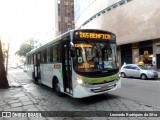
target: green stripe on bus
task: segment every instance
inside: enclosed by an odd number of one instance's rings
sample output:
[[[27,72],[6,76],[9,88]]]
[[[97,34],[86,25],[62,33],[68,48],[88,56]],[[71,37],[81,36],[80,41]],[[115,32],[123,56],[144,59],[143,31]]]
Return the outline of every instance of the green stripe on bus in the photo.
[[[109,82],[114,80],[118,78],[119,77],[119,73],[115,74],[111,76],[103,77],[102,77],[97,78],[99,77],[95,78],[82,77],[82,80],[86,83],[100,83]]]

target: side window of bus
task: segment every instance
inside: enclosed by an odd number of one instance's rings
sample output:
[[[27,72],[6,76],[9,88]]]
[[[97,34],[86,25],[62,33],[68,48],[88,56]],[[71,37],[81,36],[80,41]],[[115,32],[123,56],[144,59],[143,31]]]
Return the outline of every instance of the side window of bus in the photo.
[[[45,49],[44,52],[44,63],[47,63],[47,49]]]
[[[45,50],[41,51],[41,63],[44,63],[45,62],[44,57],[44,51]]]
[[[30,56],[28,56],[27,59],[27,64],[30,64]]]
[[[39,52],[37,56],[38,62],[40,62],[41,56]]]
[[[35,65],[37,61],[36,60],[36,54],[34,54],[33,57],[34,57],[33,62]]]
[[[60,62],[60,45],[57,44],[57,62]]]
[[[31,56],[29,56],[29,64],[31,64]]]
[[[50,49],[50,62],[53,62],[53,46],[51,46]]]
[[[50,47],[50,62],[60,62],[60,46],[61,45],[57,44]]]
[[[33,64],[33,55],[31,55],[31,64]]]
[[[47,48],[47,63],[50,63],[50,48]]]
[[[57,46],[56,44],[53,48],[53,62],[57,62]]]

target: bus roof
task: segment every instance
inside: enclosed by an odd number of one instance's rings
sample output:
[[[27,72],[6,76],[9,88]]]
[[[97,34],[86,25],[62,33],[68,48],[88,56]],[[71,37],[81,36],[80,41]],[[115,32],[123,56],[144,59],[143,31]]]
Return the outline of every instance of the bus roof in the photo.
[[[57,37],[53,40],[52,40],[49,42],[39,47],[34,49],[27,53],[27,55],[34,53],[43,49],[61,40],[64,38],[65,38],[70,35],[70,33],[74,31],[75,30],[72,30],[68,31],[65,33]]]
[[[113,33],[108,31],[97,29],[72,29],[74,30],[70,30],[65,33],[61,35],[60,35],[53,40],[39,47],[34,49],[27,53],[27,55],[29,55],[39,51],[46,48],[51,45],[67,37],[72,33],[75,31],[82,31],[80,30],[85,31],[100,31],[107,32],[111,34],[112,34],[116,35]]]

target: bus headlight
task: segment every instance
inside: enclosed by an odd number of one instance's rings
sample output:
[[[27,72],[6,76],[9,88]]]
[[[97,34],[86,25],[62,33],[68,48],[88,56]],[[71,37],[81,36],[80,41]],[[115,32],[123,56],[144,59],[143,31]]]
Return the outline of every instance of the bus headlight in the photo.
[[[76,78],[77,83],[79,84],[83,84],[83,80],[79,78]]]
[[[121,76],[121,74],[119,74],[119,79]]]

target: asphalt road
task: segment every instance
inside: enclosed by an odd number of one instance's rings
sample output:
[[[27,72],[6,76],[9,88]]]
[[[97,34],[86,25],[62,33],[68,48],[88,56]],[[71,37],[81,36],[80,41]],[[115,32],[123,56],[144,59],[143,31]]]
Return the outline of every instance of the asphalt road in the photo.
[[[18,83],[22,85],[23,87],[28,93],[36,102],[37,104],[41,106],[47,111],[160,111],[160,95],[159,97],[160,90],[159,88],[160,82],[158,79],[157,81],[151,80],[144,80],[128,78],[122,79],[122,88],[115,91],[109,92],[108,94],[90,97],[82,99],[75,99],[70,97],[66,95],[63,97],[58,97],[57,94],[53,93],[52,89],[48,87],[47,86],[34,84],[32,80],[24,73],[22,69],[11,69],[9,72],[10,75],[14,77],[17,82]],[[113,117],[116,120],[139,120],[143,119],[148,120],[152,119],[152,120],[156,119],[157,120],[157,118],[147,117],[149,118],[139,117],[133,117],[129,118],[125,117],[118,117],[118,119]],[[99,118],[97,117],[89,117],[89,120],[99,120]],[[106,120],[106,117],[102,117],[101,120]]]
[[[138,102],[138,103],[142,103],[149,106],[159,106],[160,108],[160,80],[145,80],[130,78],[121,78],[122,80],[122,88],[118,90],[114,91],[111,92],[112,95],[120,96],[121,97]]]
[[[160,80],[145,80],[130,78],[121,78],[122,82],[122,88],[115,91],[113,91],[109,92],[110,95],[114,95],[115,96],[120,97],[137,102],[145,105],[152,106],[160,107]],[[9,74],[12,74],[17,76],[18,79],[19,77],[19,81],[22,85],[26,85],[30,83],[31,81],[26,80],[28,79],[21,79],[26,73],[21,69],[10,69],[9,72]]]

